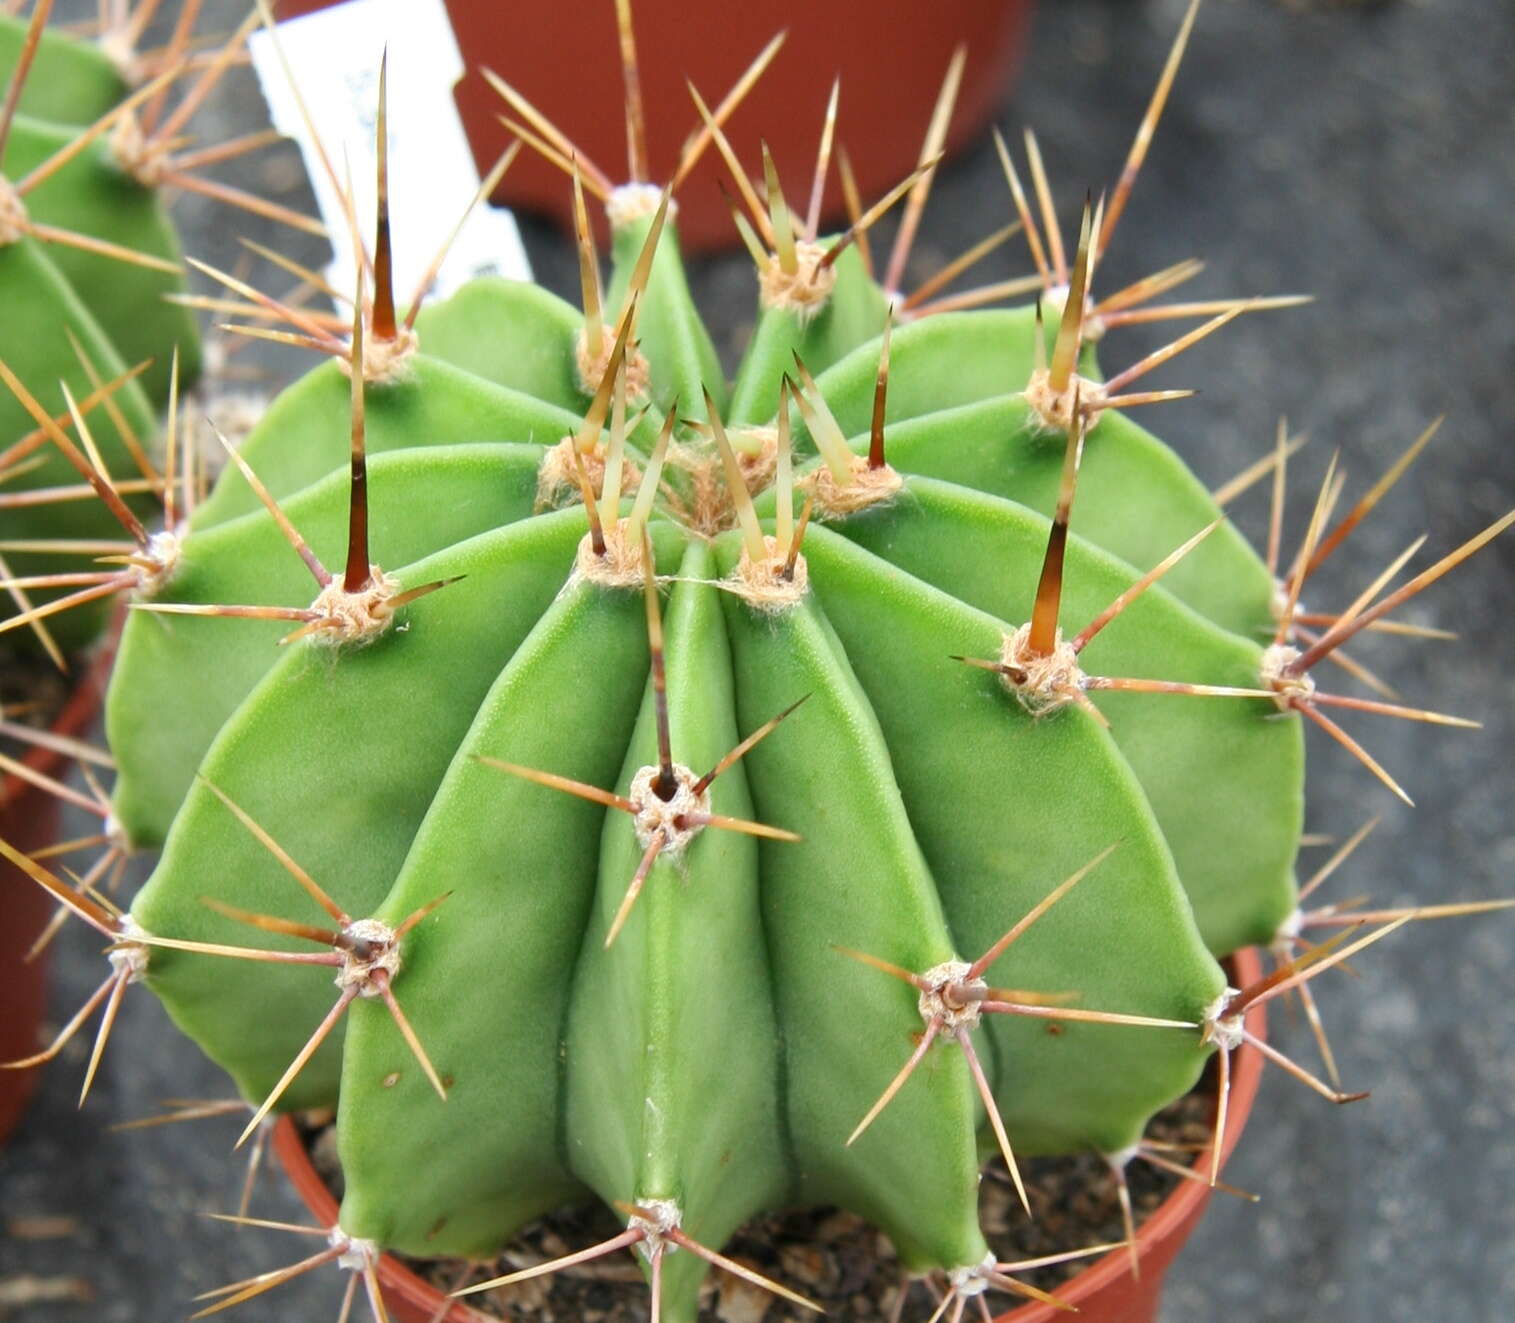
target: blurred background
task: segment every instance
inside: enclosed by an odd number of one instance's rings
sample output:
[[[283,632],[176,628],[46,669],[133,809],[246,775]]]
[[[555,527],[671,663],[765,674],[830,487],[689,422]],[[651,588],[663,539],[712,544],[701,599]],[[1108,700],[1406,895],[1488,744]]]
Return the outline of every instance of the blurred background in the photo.
[[[1281,413],[1313,439],[1289,469],[1289,544],[1298,540],[1331,450],[1340,448],[1350,498],[1362,491],[1436,414],[1449,414],[1444,430],[1404,483],[1335,558],[1315,596],[1344,604],[1418,532],[1430,532],[1427,557],[1448,550],[1515,505],[1515,8],[1498,0],[1388,0],[1377,4],[1207,0],[1155,145],[1100,279],[1105,291],[1190,256],[1207,262],[1192,297],[1307,292],[1317,300],[1303,309],[1243,317],[1163,371],[1153,385],[1202,388],[1199,398],[1148,410],[1143,419],[1215,485],[1265,452]],[[1227,1178],[1264,1196],[1257,1207],[1219,1197],[1169,1278],[1164,1318],[1172,1323],[1511,1319],[1515,1302],[1515,918],[1499,916],[1411,926],[1360,960],[1357,978],[1330,975],[1318,992],[1347,1087],[1373,1090],[1371,1099],[1340,1111],[1272,1070]],[[74,1110],[85,1043],[47,1072],[22,1127],[0,1152],[0,1316],[26,1323],[105,1323],[186,1317],[194,1293],[287,1261],[281,1239],[210,1223],[201,1214],[234,1206],[242,1175],[229,1120],[119,1134],[109,1124],[151,1114],[164,1096],[221,1097],[228,1088],[149,997],[128,997],[87,1108]],[[1515,626],[1515,538],[1505,537],[1417,602],[1405,618],[1458,630],[1459,643],[1372,638],[1361,653],[1411,700],[1485,721],[1479,733],[1409,727],[1365,717],[1351,726],[1419,803],[1410,811],[1324,738],[1311,740],[1308,830],[1344,837],[1373,814],[1385,820],[1335,884],[1337,897],[1368,891],[1383,904],[1515,895]],[[1186,6],[1179,0],[1045,0],[1035,8],[1015,79],[1002,70],[993,115],[1014,143],[1025,124],[1038,130],[1066,234],[1086,191],[1112,184]],[[1010,201],[987,133],[971,135],[939,171],[906,288],[1010,219]],[[311,264],[326,258],[319,243],[184,197],[177,213],[189,253],[230,270],[246,233]],[[751,261],[741,252],[692,259],[691,285],[731,366],[754,320]],[[98,980],[98,939],[72,924],[54,949],[53,1020],[61,1024]],[[246,1323],[335,1318],[341,1284],[334,1274],[301,1280],[236,1312]],[[537,279],[576,301],[574,251],[547,219],[518,215]],[[288,146],[248,164],[247,185],[311,210],[296,151]],[[245,69],[218,103],[208,140],[261,123],[263,102]],[[83,1279],[94,1299],[8,1306],[5,1284],[19,1275]],[[924,124],[919,118],[850,119],[843,86],[841,137],[899,139],[912,158]],[[1166,338],[1134,327],[1111,335],[1102,351],[1107,370],[1134,361]],[[259,1187],[256,1212],[301,1221],[304,1213],[275,1176]],[[1024,247],[1012,240],[979,268],[985,281],[1030,271]],[[1275,1014],[1269,1032],[1301,1060],[1314,1060],[1307,1026]],[[1259,487],[1232,510],[1254,541],[1264,537],[1267,495]],[[306,366],[297,355],[260,351],[236,356],[285,380]],[[206,0],[207,30],[232,29],[245,6]],[[789,87],[818,125],[827,86]],[[835,32],[838,44],[887,44],[888,31]],[[604,0],[585,19],[609,34],[612,6]],[[682,86],[648,86],[648,96],[686,102]],[[61,1219],[41,1238],[17,1236],[38,1219]],[[768,77],[785,88],[783,54]],[[951,4],[930,11],[950,25]]]

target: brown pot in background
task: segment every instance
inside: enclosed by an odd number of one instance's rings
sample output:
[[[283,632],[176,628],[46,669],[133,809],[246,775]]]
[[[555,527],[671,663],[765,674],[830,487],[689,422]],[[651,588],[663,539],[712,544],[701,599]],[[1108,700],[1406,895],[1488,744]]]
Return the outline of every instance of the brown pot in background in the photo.
[[[793,10],[712,0],[634,0],[633,12],[646,114],[651,176],[660,184],[671,176],[683,141],[701,123],[685,84],[690,78],[712,108],[779,29],[788,28],[785,46],[726,127],[733,146],[750,172],[759,169],[761,138],[771,147],[788,197],[797,208],[806,205],[822,121],[834,77],[842,77],[837,139],[851,159],[865,204],[888,190],[913,168],[947,64],[959,43],[967,48],[965,72],[947,143],[954,148],[984,124],[1008,92],[1024,46],[1032,0],[818,0]],[[513,137],[497,117],[511,112],[478,71],[489,67],[510,81],[616,182],[627,182],[627,150],[618,41],[612,0],[445,0],[468,71],[455,95],[482,176]],[[716,183],[725,171],[713,147],[679,192],[680,241],[689,249],[734,245],[737,239]],[[511,169],[494,200],[512,206],[547,212],[569,226],[571,188],[561,171],[527,150]],[[281,18],[325,7],[331,0],[280,0]],[[834,163],[824,213],[834,219],[844,214]]]
[[[789,29],[784,47],[727,126],[732,145],[749,172],[760,168],[760,139],[768,141],[791,203],[804,207],[832,79],[841,76],[837,138],[852,162],[864,201],[880,196],[912,169],[953,49],[966,44],[968,60],[947,143],[955,147],[985,123],[1007,93],[1022,52],[1031,0],[822,0],[794,8],[680,0],[635,0],[633,7],[653,182],[665,182],[672,175],[681,144],[701,122],[685,84],[691,79],[712,108],[779,28]],[[626,182],[626,137],[617,35],[610,0],[557,0],[553,3],[446,0],[469,72],[456,97],[481,171],[486,171],[511,138],[497,117],[507,109],[477,70],[493,68],[554,120],[573,143],[617,182]],[[689,250],[736,243],[728,208],[715,185],[726,169],[712,147],[679,192],[680,239]],[[559,170],[526,151],[512,168],[495,200],[549,213],[569,225],[570,187]],[[841,216],[841,192],[833,166],[825,214]]]
[[[24,957],[51,917],[55,907],[43,890],[8,862],[0,861],[0,987],[3,991],[3,1013],[0,1017],[0,1061],[24,1058],[39,1050],[39,1028],[46,1006],[46,957],[27,962]],[[0,783],[0,836],[21,852],[30,853],[50,843],[56,835],[60,807],[55,797],[11,774]],[[101,652],[50,728],[54,734],[77,738],[85,734],[98,714],[109,673],[113,647]],[[0,1070],[0,1142],[4,1141],[16,1124],[39,1077],[40,1067],[20,1071]],[[60,753],[34,747],[22,759],[29,768],[47,776],[60,777],[68,758]]]
[[[1155,1323],[1164,1274],[1199,1222],[1212,1192],[1207,1185],[1184,1179],[1137,1231],[1142,1273],[1139,1280],[1131,1276],[1128,1255],[1122,1251],[1108,1253],[1057,1290],[1057,1297],[1078,1309],[1079,1323]],[[398,1323],[463,1323],[481,1316],[461,1302],[444,1314],[444,1294],[388,1254],[379,1260],[378,1271],[390,1315]],[[337,1220],[339,1204],[312,1163],[302,1135],[288,1116],[277,1121],[272,1148],[295,1189],[320,1225],[330,1228]],[[1233,1058],[1232,1090],[1221,1162],[1230,1157],[1250,1116],[1262,1070],[1262,1057],[1256,1050],[1243,1045]],[[999,1315],[994,1323],[1052,1323],[1070,1316],[1043,1304],[1031,1304]],[[1233,986],[1245,986],[1262,975],[1259,953],[1249,948],[1230,960]],[[1265,1036],[1265,1007],[1258,1004],[1246,1013],[1246,1028],[1260,1038]],[[1207,1148],[1195,1158],[1194,1166],[1203,1172],[1209,1168],[1213,1150]]]

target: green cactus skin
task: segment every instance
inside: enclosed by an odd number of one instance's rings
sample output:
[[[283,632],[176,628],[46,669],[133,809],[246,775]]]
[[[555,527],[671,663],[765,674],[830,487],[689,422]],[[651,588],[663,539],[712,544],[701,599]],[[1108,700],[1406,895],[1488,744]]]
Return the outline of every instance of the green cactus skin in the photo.
[[[1034,362],[1030,313],[948,314],[899,328],[891,343],[889,462],[908,476],[893,498],[807,531],[808,592],[775,611],[715,585],[741,572],[743,533],[654,517],[649,527],[659,572],[674,578],[663,604],[672,759],[699,772],[801,697],[808,701],[712,784],[711,812],[799,834],[799,842],[701,829],[676,860],[659,855],[615,944],[604,942],[645,846],[627,815],[501,772],[488,759],[538,769],[622,794],[658,754],[641,587],[574,573],[589,527],[581,504],[539,510],[537,469],[590,403],[572,363],[581,316],[544,292],[492,279],[420,317],[421,351],[365,392],[375,556],[405,587],[466,576],[403,610],[399,623],[365,646],[273,645],[291,623],[132,613],[107,706],[121,829],[164,853],[131,915],[153,937],[248,946],[246,925],[201,902],[320,922],[286,869],[221,800],[237,804],[350,914],[395,926],[445,893],[448,899],[406,936],[395,991],[449,1094],[442,1103],[380,999],[360,998],[278,1100],[280,1109],[340,1103],[345,1233],[416,1254],[487,1255],[541,1213],[591,1192],[615,1207],[674,1204],[684,1233],[714,1248],[756,1213],[798,1201],[843,1203],[880,1224],[912,1271],[977,1266],[987,1253],[975,1219],[979,1160],[994,1141],[965,1056],[944,1040],[855,1144],[845,1141],[904,1062],[923,1024],[916,993],[837,950],[855,950],[919,973],[982,953],[1071,873],[1119,846],[987,971],[990,983],[1074,994],[1080,1007],[1199,1024],[1225,987],[1215,956],[1273,935],[1292,909],[1303,769],[1299,719],[1266,700],[1213,702],[1098,693],[1110,729],[1074,705],[1032,716],[996,677],[949,655],[992,657],[1031,610],[1065,445],[1037,427],[994,366]],[[1153,1112],[1194,1084],[1211,1048],[1197,1031],[994,1016],[971,1035],[1017,1153],[1125,1150]],[[1062,619],[1070,635],[1218,513],[1178,458],[1113,412],[1092,428],[1068,546]],[[256,1101],[267,1096],[333,1003],[330,972],[154,948],[147,981],[177,1020]],[[1198,549],[1227,583],[1190,576],[1188,600],[1153,586],[1089,646],[1090,673],[1255,687],[1261,659],[1260,561],[1218,531]],[[839,263],[834,318],[767,309],[725,410],[764,426],[797,348],[844,429],[866,433],[885,299],[860,264]],[[347,521],[347,380],[328,364],[279,399],[241,452],[320,559],[337,564]],[[310,579],[243,477],[231,467],[198,514],[165,603],[304,605]],[[699,403],[709,355],[667,228],[637,307],[653,394],[626,454],[644,468],[669,401]],[[665,1317],[688,1320],[705,1263],[683,1252],[661,1274]],[[607,309],[617,309],[646,234],[619,238]],[[1137,473],[1148,518],[1125,518],[1115,493]],[[962,366],[934,407],[926,379],[946,361]],[[773,531],[774,493],[759,492],[765,530]],[[268,949],[309,950],[275,933]]]
[[[121,72],[101,47],[44,28],[34,64],[35,76],[28,80],[18,107],[28,117],[84,127],[114,107],[129,91]],[[29,26],[28,21],[0,13],[0,81],[8,82],[26,43]]]
[[[186,293],[179,242],[156,182],[192,184],[193,156],[177,156],[174,142],[186,117],[220,77],[243,33],[209,61],[186,94],[147,127],[142,116],[174,79],[168,73],[131,90],[104,48],[114,40],[129,61],[130,26],[93,44],[42,28],[49,7],[40,5],[28,22],[0,17],[0,84],[20,86],[20,102],[0,126],[0,293],[6,312],[0,323],[0,359],[43,410],[67,419],[64,385],[85,406],[97,385],[109,382],[114,391],[103,406],[83,410],[104,471],[115,481],[141,479],[153,459],[157,411],[167,403],[174,371],[181,391],[193,386],[203,366],[200,340],[193,311],[171,298]],[[85,479],[49,439],[35,450],[25,440],[39,424],[14,390],[0,391],[0,473],[8,539],[61,543],[118,538],[121,530],[99,502],[68,500],[11,506],[37,489],[78,486]],[[66,651],[86,643],[108,615],[104,602],[47,618],[46,625]],[[59,555],[25,550],[6,557],[7,579],[57,573]],[[126,503],[144,520],[156,508],[152,496],[131,490]],[[34,605],[47,605],[70,591],[43,586],[29,594]],[[31,36],[38,37],[34,61],[22,60]],[[3,614],[15,611],[7,592]]]
[[[74,352],[68,335],[74,335],[102,379],[115,381],[126,373],[128,367],[85,303],[39,245],[27,238],[0,248],[0,288],[4,291],[7,313],[0,328],[0,356],[22,383],[39,383],[36,393],[43,407],[58,417],[67,407],[59,381],[66,382],[76,400],[87,400],[93,385]],[[17,540],[118,537],[120,528],[102,504],[90,501],[15,507],[4,512],[7,535]],[[20,491],[79,484],[81,477],[61,452],[49,444],[34,456],[43,460],[37,467],[21,471],[3,490]],[[113,474],[124,475],[136,471],[125,440],[107,412],[97,409],[89,423],[104,462]],[[155,426],[153,406],[135,378],[117,389],[114,399],[125,425],[138,439],[151,436]],[[65,647],[85,641],[104,621],[104,608],[67,613],[48,625]],[[37,423],[8,389],[0,400],[0,435],[8,448],[35,430]],[[58,569],[58,557],[18,553],[6,557],[8,567],[18,575],[52,573]],[[136,496],[130,501],[145,516],[148,504]],[[34,594],[33,601],[47,601],[46,591]],[[2,613],[10,614],[8,598]]]
[[[152,360],[140,379],[154,404],[167,402],[172,348],[179,349],[181,385],[188,388],[199,376],[201,351],[196,321],[190,309],[164,300],[165,295],[185,292],[183,274],[134,266],[116,259],[57,244],[47,246],[46,255],[80,295],[127,364]],[[160,195],[137,180],[118,163],[110,141],[98,142],[26,196],[27,211],[34,220],[108,241],[179,267],[183,263],[178,237]],[[17,117],[0,172],[16,181],[66,147],[78,136],[79,129]]]

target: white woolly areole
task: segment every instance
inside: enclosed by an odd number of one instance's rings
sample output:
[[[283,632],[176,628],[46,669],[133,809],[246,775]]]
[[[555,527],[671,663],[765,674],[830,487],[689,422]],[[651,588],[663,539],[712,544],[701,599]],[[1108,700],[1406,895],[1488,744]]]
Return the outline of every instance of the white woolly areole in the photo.
[[[125,971],[127,984],[137,983],[147,975],[150,948],[139,940],[147,935],[147,931],[128,913],[119,919],[117,940],[120,944],[119,948],[108,952],[107,959],[112,969],[118,973]]]
[[[628,1218],[628,1229],[637,1229],[643,1232],[644,1238],[637,1246],[638,1251],[650,1262],[655,1253],[675,1253],[679,1247],[667,1239],[669,1233],[680,1227],[682,1214],[677,1202],[669,1199],[639,1199],[636,1204],[640,1212],[634,1213]],[[652,1214],[647,1218],[642,1213]]]
[[[362,366],[364,382],[370,385],[381,385],[405,381],[411,377],[413,370],[412,360],[419,348],[419,338],[413,330],[400,325],[392,338],[379,338],[370,332],[364,336]],[[351,361],[350,352],[337,359],[342,372],[351,379]]]
[[[760,561],[753,561],[744,545],[740,559],[728,583],[733,591],[751,607],[766,614],[775,614],[791,608],[804,598],[808,591],[808,566],[803,554],[796,555],[791,576],[783,577],[787,554],[779,554],[777,541],[772,537],[765,537],[764,541],[770,555]]]
[[[941,1037],[954,1040],[979,1025],[980,1019],[980,1006],[989,989],[982,978],[967,979],[971,966],[964,961],[952,960],[935,966],[921,975],[927,985],[918,996],[918,1009],[924,1022],[939,1021]]]
[[[332,646],[349,643],[366,644],[380,636],[394,619],[390,601],[401,590],[398,580],[384,573],[378,565],[371,565],[369,586],[350,593],[344,588],[342,576],[336,577],[319,592],[311,607],[326,624],[313,633],[314,639]]]
[[[586,394],[593,395],[599,390],[614,350],[617,333],[615,329],[607,325],[602,327],[600,348],[597,354],[590,355],[586,328],[580,328],[575,340],[575,365],[579,384]],[[648,360],[634,345],[628,344],[625,353],[626,390],[628,402],[634,403],[646,397],[650,390],[651,369]]]
[[[1315,681],[1308,673],[1286,674],[1285,669],[1301,655],[1300,649],[1288,644],[1276,643],[1264,650],[1260,667],[1261,686],[1275,690],[1275,702],[1281,711],[1289,711],[1296,701],[1305,701],[1312,697],[1316,688]]]
[[[1304,914],[1301,908],[1297,907],[1280,923],[1273,940],[1275,946],[1290,944],[1302,935],[1304,924]]]
[[[147,599],[156,597],[177,572],[182,552],[182,541],[177,531],[165,529],[150,535],[145,548],[138,553],[137,560],[142,563],[135,564],[136,578],[132,589],[138,598]]]
[[[147,66],[138,52],[127,28],[111,27],[97,36],[95,44],[97,48],[112,64],[124,83],[133,88],[139,87],[147,79]]]
[[[813,493],[818,512],[827,517],[844,517],[893,499],[903,487],[903,480],[897,471],[887,464],[876,469],[871,467],[866,456],[854,455],[851,460],[851,472],[845,483],[838,480],[828,465],[823,463],[804,479],[801,486]]]
[[[690,490],[690,497],[680,503],[679,519],[692,529],[707,537],[713,537],[724,530],[738,526],[739,522],[731,491],[727,486],[723,461],[710,447],[674,442],[668,448],[667,465],[686,474]],[[728,428],[727,434],[748,494],[755,494],[770,485],[777,468],[777,431],[773,426],[737,427]]]
[[[0,246],[17,243],[26,235],[28,228],[28,214],[22,199],[8,179],[0,174]]]
[[[110,847],[122,854],[131,854],[131,842],[126,828],[114,812],[109,812],[102,823],[102,833],[106,838]]]
[[[147,189],[157,188],[161,183],[168,164],[169,153],[162,144],[156,143],[145,134],[136,114],[128,112],[119,119],[109,138],[109,150],[111,158],[119,169]]]
[[[632,223],[655,214],[661,202],[662,190],[653,184],[645,182],[630,182],[616,187],[612,191],[605,207],[607,217],[613,230],[618,230]],[[670,198],[666,219],[672,221],[677,217],[678,203]]]
[[[1060,323],[1067,305],[1070,289],[1068,283],[1059,283],[1046,287],[1040,298],[1045,325],[1055,325]],[[1094,314],[1095,302],[1091,294],[1086,293],[1084,301],[1084,313],[1081,333],[1083,343],[1087,344],[1100,342],[1107,329],[1103,319]]]
[[[708,787],[697,796],[693,788],[699,778],[687,767],[674,763],[673,772],[677,787],[673,796],[665,801],[652,789],[660,774],[657,766],[644,766],[633,776],[628,797],[637,808],[634,824],[638,840],[645,851],[655,832],[661,830],[663,842],[660,853],[676,857],[702,829],[703,824],[679,826],[679,821],[689,815],[708,814],[710,807]]]
[[[837,277],[834,264],[821,267],[821,261],[827,250],[826,246],[806,239],[795,242],[796,266],[794,272],[785,272],[777,254],[771,254],[758,270],[760,303],[765,310],[781,310],[790,312],[803,327],[825,308],[835,287]]]
[[[952,1289],[958,1297],[966,1298],[981,1295],[989,1289],[990,1285],[989,1275],[997,1271],[997,1261],[995,1255],[990,1251],[979,1264],[949,1269],[947,1275]]]
[[[575,571],[579,577],[606,588],[625,588],[640,587],[644,582],[644,558],[640,538],[634,539],[628,535],[627,519],[601,528],[606,551],[601,555],[595,550],[592,533],[586,533],[580,541],[577,551]]]
[[[338,1223],[327,1232],[328,1246],[342,1249],[335,1262],[342,1268],[356,1272],[366,1272],[377,1265],[381,1252],[379,1245],[375,1240],[354,1237],[345,1232]]]
[[[1239,1014],[1221,1018],[1230,1002],[1239,994],[1239,990],[1228,987],[1206,1008],[1203,1020],[1203,1041],[1214,1042],[1220,1049],[1229,1051],[1241,1046],[1243,1031],[1243,1016]]]
[[[1140,1154],[1140,1143],[1107,1152],[1101,1155],[1112,1170],[1117,1173],[1123,1172],[1130,1162]]]
[[[777,472],[778,438],[776,424],[730,427],[727,434],[749,493],[755,493],[769,486]]]
[[[337,949],[343,961],[334,978],[335,985],[344,990],[356,986],[361,996],[372,997],[381,995],[381,986],[373,981],[381,971],[391,981],[401,969],[400,951],[393,928],[372,918],[353,921],[341,930],[346,943]]]
[[[581,502],[582,496],[578,481],[578,467],[574,458],[576,439],[570,436],[563,439],[545,452],[538,469],[534,510],[538,512]],[[603,487],[607,447],[597,440],[589,449],[577,452],[592,490],[601,491]],[[623,497],[635,493],[641,484],[641,471],[629,456],[623,456],[621,489]]]
[[[1003,666],[1013,669],[1020,676],[1001,672],[1002,683],[1033,716],[1042,716],[1059,708],[1071,701],[1083,690],[1085,678],[1077,663],[1077,654],[1058,630],[1052,651],[1044,656],[1032,653],[1029,646],[1031,623],[1027,622],[1004,638],[1000,661]]]
[[[1066,435],[1073,423],[1073,408],[1075,397],[1079,400],[1086,435],[1097,426],[1106,392],[1101,384],[1071,372],[1067,386],[1060,392],[1053,389],[1048,368],[1034,369],[1023,396],[1039,418],[1045,430]]]

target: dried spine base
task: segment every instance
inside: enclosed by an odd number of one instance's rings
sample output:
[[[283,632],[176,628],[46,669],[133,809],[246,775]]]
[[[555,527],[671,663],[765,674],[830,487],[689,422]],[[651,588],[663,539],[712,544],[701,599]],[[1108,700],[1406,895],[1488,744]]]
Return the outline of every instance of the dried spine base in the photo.
[[[823,518],[837,520],[892,501],[903,489],[903,479],[899,473],[887,464],[874,468],[866,456],[853,455],[850,462],[850,474],[845,481],[838,480],[828,465],[822,463],[800,484],[802,489],[814,495],[816,509]]]
[[[722,458],[697,445],[674,442],[670,445],[667,458],[668,466],[684,475],[689,489],[687,502],[676,493],[663,493],[680,520],[695,532],[711,538],[738,523],[736,509],[726,483]],[[754,496],[771,484],[777,467],[778,449],[776,428],[767,426],[732,428],[728,437],[747,491]]]
[[[599,390],[611,363],[620,361],[616,351],[616,333],[613,327],[604,324],[598,337],[599,347],[592,352],[587,332],[581,329],[576,338],[574,351],[577,380],[585,394],[592,396]],[[629,347],[624,356],[627,403],[636,403],[648,398],[651,385],[651,367],[646,357],[637,348]]]
[[[402,593],[398,580],[388,575],[377,565],[370,565],[368,580],[358,590],[348,591],[342,579],[336,578],[322,588],[310,606],[311,621],[305,628],[317,639],[331,646],[351,645],[361,646],[374,642],[389,628],[393,620],[393,599]]]
[[[1055,387],[1048,369],[1038,368],[1033,373],[1023,394],[1025,399],[1046,432],[1066,435],[1073,425],[1075,408],[1081,413],[1083,430],[1086,437],[1096,427],[1102,412],[1103,388],[1101,384],[1072,373],[1066,386],[1060,390]]]
[[[1044,655],[1036,652],[1029,647],[1033,623],[1027,622],[1004,638],[1000,661],[1001,675],[1004,686],[1026,710],[1035,716],[1044,716],[1083,696],[1085,677],[1078,664],[1076,651],[1071,642],[1064,640],[1059,629],[1053,649]]]
[[[603,484],[607,456],[605,446],[598,441],[587,449],[579,449],[576,438],[566,437],[545,452],[539,467],[534,509],[538,512],[576,503],[582,499],[581,472],[589,485],[598,490]],[[639,467],[627,457],[622,460],[622,491],[629,496],[638,490],[641,476]]]
[[[805,598],[808,592],[809,571],[804,555],[781,552],[774,537],[764,537],[769,555],[761,561],[754,561],[744,548],[735,572],[726,586],[755,610],[767,614],[781,613],[795,606]]]
[[[780,255],[769,255],[758,270],[761,307],[767,310],[782,310],[792,313],[802,326],[814,319],[828,304],[836,285],[837,277],[834,263],[823,261],[829,251],[826,245],[803,239],[794,242],[791,270]]]
[[[579,544],[575,560],[575,576],[608,589],[641,589],[646,572],[644,552],[640,541],[630,537],[627,519],[604,527],[602,532],[603,550],[596,547],[593,533],[586,533]]]
[[[117,167],[147,189],[155,189],[161,186],[170,170],[171,145],[147,134],[136,114],[128,113],[118,121],[110,137],[110,153]]]
[[[411,328],[399,326],[392,337],[364,336],[362,342],[362,369],[364,382],[368,385],[388,385],[410,381],[414,375],[414,359],[419,350],[419,338]],[[351,376],[351,363],[345,355],[335,358],[345,375]]]
[[[130,591],[137,600],[149,600],[158,596],[169,586],[178,569],[182,553],[182,536],[180,531],[164,529],[151,534],[139,553],[130,558],[129,563],[136,574]]]
[[[1259,677],[1264,688],[1273,690],[1277,696],[1275,700],[1281,711],[1288,712],[1296,702],[1308,702],[1316,693],[1316,680],[1307,672],[1293,675],[1288,668],[1302,656],[1300,649],[1288,644],[1274,643],[1264,651]]]
[[[656,854],[675,861],[703,827],[701,818],[710,815],[709,789],[701,786],[699,777],[687,767],[674,762],[671,767],[674,786],[671,793],[661,786],[662,772],[657,766],[642,767],[632,779],[629,797],[635,809],[634,825],[638,840],[644,849],[651,850],[655,839],[658,843]]]
[[[959,1040],[961,1036],[978,1027],[981,1019],[980,1005],[989,995],[988,985],[982,978],[973,976],[972,966],[964,961],[952,959],[924,972],[922,976],[923,984],[918,999],[919,1014],[926,1025],[936,1024],[939,1035],[949,1041]]]

